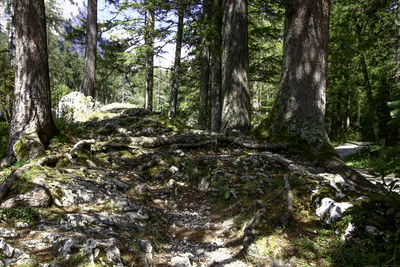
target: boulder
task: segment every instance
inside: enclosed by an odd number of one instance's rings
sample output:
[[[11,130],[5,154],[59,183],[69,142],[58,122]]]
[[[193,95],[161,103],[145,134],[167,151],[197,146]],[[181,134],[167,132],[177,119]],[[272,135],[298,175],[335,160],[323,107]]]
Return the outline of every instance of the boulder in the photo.
[[[101,104],[93,99],[93,98],[89,96],[85,96],[82,92],[71,92],[60,99],[55,111],[56,118],[62,118],[71,121],[86,121],[89,114],[97,111],[101,108]]]

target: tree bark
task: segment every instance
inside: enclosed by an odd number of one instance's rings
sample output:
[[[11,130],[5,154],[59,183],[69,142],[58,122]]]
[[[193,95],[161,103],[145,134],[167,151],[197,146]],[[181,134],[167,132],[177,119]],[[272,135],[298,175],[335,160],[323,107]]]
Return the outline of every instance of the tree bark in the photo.
[[[95,86],[96,64],[97,42],[97,0],[88,0],[87,15],[87,25],[86,40],[85,57],[85,61],[83,73],[83,77],[80,90],[85,96],[95,97]]]
[[[223,10],[222,49],[222,89],[223,97],[222,120],[222,130],[228,131],[233,130],[248,131],[251,125],[250,114],[249,66],[248,45],[248,11],[247,0],[224,0]]]
[[[200,88],[200,94],[199,117],[199,129],[208,129],[208,121],[209,99],[209,92],[210,70],[210,47],[209,45],[210,41],[210,37],[209,30],[211,18],[211,7],[210,0],[203,0],[203,31],[204,31],[201,45],[202,49],[201,53]]]
[[[222,81],[221,72],[221,47],[222,43],[221,39],[222,19],[221,0],[214,0],[213,13],[213,27],[214,31],[211,46],[211,86],[210,90],[211,114],[211,131],[217,132],[221,130],[221,120],[222,104],[221,85]]]
[[[271,134],[279,137],[282,134],[287,134],[304,139],[310,144],[319,146],[329,142],[325,129],[324,118],[326,98],[328,59],[329,26],[330,0],[291,0],[286,2],[285,28],[284,33],[283,63],[281,73],[281,81],[277,99],[271,114],[269,130]]]
[[[51,112],[51,106],[49,72],[47,49],[46,24],[44,0],[19,0],[14,2],[15,35],[16,57],[15,85],[11,124],[9,130],[9,139],[7,149],[7,154],[10,160],[14,161],[16,157],[14,147],[17,142],[28,135],[36,135],[42,144],[47,145],[56,131]]]
[[[178,92],[180,73],[181,57],[181,53],[183,34],[183,27],[185,10],[184,1],[180,1],[178,8],[178,22],[176,38],[176,46],[174,66],[173,80],[172,83],[170,103],[170,107],[168,116],[171,118],[175,117],[176,115],[178,96]]]
[[[397,1],[396,16],[396,59],[396,82],[399,89],[400,87],[400,1]],[[400,92],[399,91],[397,95],[400,96]]]
[[[147,3],[146,18],[145,43],[146,49],[146,80],[145,99],[144,108],[149,111],[153,111],[153,97],[154,77],[153,73],[154,69],[154,34],[155,8],[153,0],[149,0],[148,5]]]

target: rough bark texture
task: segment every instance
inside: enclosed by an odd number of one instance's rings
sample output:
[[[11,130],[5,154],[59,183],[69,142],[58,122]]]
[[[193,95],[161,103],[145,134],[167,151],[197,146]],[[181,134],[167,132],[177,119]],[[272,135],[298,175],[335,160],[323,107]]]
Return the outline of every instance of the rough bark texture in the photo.
[[[210,25],[211,15],[210,16],[211,9],[210,0],[203,0],[203,28],[206,32],[202,38],[201,64],[200,83],[200,88],[199,123],[199,129],[208,129],[208,121],[209,99],[209,91],[210,69],[210,44],[209,46],[210,38],[209,29]]]
[[[270,134],[277,135],[284,133],[305,139],[309,144],[316,145],[324,144],[328,142],[328,138],[325,130],[324,121],[326,90],[327,83],[329,27],[330,0],[291,0],[286,2],[286,10],[284,40],[283,57],[283,64],[281,72],[281,81],[280,88],[276,102],[270,118]]]
[[[211,130],[216,132],[221,130],[221,119],[222,105],[221,84],[222,80],[221,73],[221,46],[222,44],[221,37],[222,19],[221,0],[214,0],[213,13],[213,25],[214,29],[210,52],[211,56],[211,85],[210,89],[211,115]]]
[[[180,76],[181,54],[182,43],[183,33],[183,28],[185,9],[184,3],[181,1],[178,7],[178,22],[176,38],[176,49],[175,54],[174,69],[170,101],[170,107],[168,115],[171,118],[175,117],[176,115],[178,95],[179,80]]]
[[[86,96],[95,96],[95,78],[96,68],[97,34],[97,0],[88,0],[87,15],[87,25],[86,40],[85,57],[85,61],[81,86],[80,91]]]
[[[396,80],[398,88],[400,88],[400,1],[397,1],[396,16],[397,14],[396,25],[396,68],[397,66],[396,75]],[[398,96],[400,96],[400,92],[398,92]]]
[[[47,145],[50,139],[55,133],[55,128],[51,112],[51,105],[49,75],[47,47],[45,11],[44,0],[21,0],[14,1],[16,60],[15,85],[12,118],[9,130],[9,140],[7,150],[8,158],[15,159],[14,145],[20,140],[27,136],[37,136],[42,144]]]
[[[154,5],[151,0],[150,0],[148,4],[148,9],[146,12],[146,28],[145,35],[146,57],[146,82],[145,99],[144,108],[147,110],[152,111],[153,107],[153,95],[154,77],[153,73],[154,69],[154,27],[155,13],[155,9]]]
[[[223,97],[222,120],[222,130],[228,131],[233,130],[245,131],[250,129],[251,122],[250,119],[250,101],[249,78],[248,36],[248,19],[247,0],[225,0],[223,6],[223,23],[222,36],[223,40],[222,47],[222,85]]]

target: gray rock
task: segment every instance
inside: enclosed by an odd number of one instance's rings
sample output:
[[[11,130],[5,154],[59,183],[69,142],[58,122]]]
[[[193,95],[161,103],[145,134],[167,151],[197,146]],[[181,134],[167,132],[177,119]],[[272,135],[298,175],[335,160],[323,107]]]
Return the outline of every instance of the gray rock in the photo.
[[[316,213],[322,222],[329,224],[335,220],[341,218],[343,212],[349,208],[353,206],[353,204],[346,202],[336,202],[333,200],[329,198],[323,198],[321,202],[321,205],[317,208]]]
[[[37,186],[31,191],[27,193],[14,196],[1,203],[0,208],[11,208],[22,204],[26,206],[33,207],[48,207],[51,203],[51,195],[49,195],[47,190],[41,186]]]
[[[5,242],[3,238],[0,238],[0,251],[5,255],[8,257],[12,257],[13,256],[14,248],[12,246]]]
[[[72,92],[66,95],[61,98],[59,102],[55,111],[56,118],[63,118],[67,120],[74,121],[83,121],[87,120],[87,116],[91,113],[97,111],[101,107],[100,103],[96,101],[90,96],[87,97],[83,94],[79,92]]]
[[[3,237],[15,237],[17,236],[17,232],[16,234],[15,230],[12,229],[10,230],[6,228],[0,227],[0,236]]]
[[[141,240],[140,239],[139,244],[142,250],[146,255],[146,256],[148,259],[152,259],[153,257],[153,247],[150,241],[146,240]]]
[[[106,255],[109,260],[114,263],[122,266],[122,262],[120,252],[118,248],[115,243],[116,243],[115,239],[111,239],[109,240],[110,244],[105,248]]]
[[[199,190],[204,192],[208,191],[209,187],[210,187],[210,183],[207,178],[208,177],[203,177],[198,186],[198,188]]]

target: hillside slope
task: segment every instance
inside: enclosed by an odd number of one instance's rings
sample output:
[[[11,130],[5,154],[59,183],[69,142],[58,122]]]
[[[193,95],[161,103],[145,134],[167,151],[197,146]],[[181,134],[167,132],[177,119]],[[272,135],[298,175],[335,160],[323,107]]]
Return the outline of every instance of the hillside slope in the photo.
[[[0,265],[49,266],[162,266],[325,266],[398,264],[400,218],[398,196],[389,192],[376,193],[346,184],[340,175],[329,173],[309,162],[302,162],[287,154],[284,145],[261,143],[248,136],[228,136],[207,132],[190,130],[159,115],[138,109],[115,108],[106,112],[93,114],[88,122],[73,124],[67,123],[59,124],[62,134],[54,139],[46,156],[31,162],[20,162],[13,167],[2,170],[0,174],[3,183],[15,179],[8,191],[0,192],[3,201],[0,205]]]

